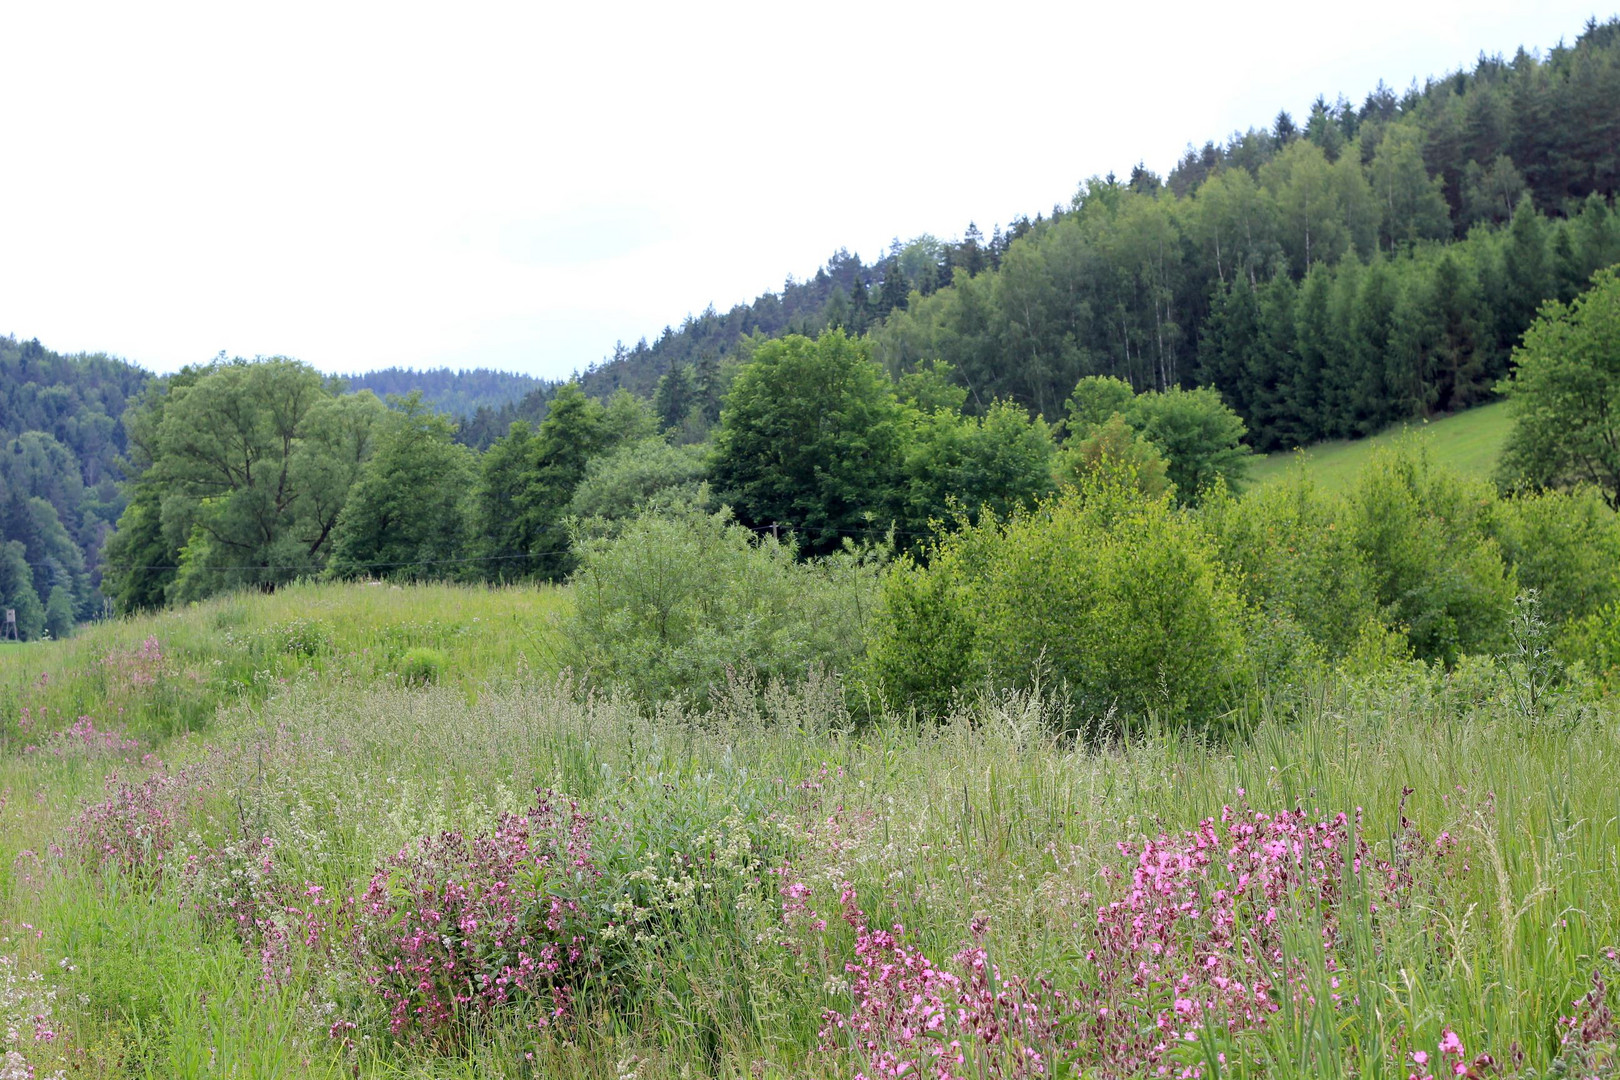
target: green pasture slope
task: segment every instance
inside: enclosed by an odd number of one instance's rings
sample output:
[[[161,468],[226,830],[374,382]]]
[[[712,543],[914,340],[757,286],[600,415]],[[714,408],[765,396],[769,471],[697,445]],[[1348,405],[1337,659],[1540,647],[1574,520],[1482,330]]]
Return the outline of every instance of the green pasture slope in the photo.
[[[1495,402],[1430,421],[1402,423],[1374,436],[1358,440],[1335,440],[1295,451],[1280,452],[1256,458],[1250,465],[1249,482],[1258,486],[1285,475],[1301,458],[1320,489],[1332,491],[1348,488],[1373,452],[1414,431],[1427,445],[1433,461],[1472,478],[1491,479],[1511,426],[1505,402]]]

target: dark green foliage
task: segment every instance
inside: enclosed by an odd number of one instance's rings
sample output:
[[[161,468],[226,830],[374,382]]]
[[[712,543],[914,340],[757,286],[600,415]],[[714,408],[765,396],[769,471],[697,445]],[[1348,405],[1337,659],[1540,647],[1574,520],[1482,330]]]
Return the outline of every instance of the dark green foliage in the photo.
[[[375,577],[414,580],[467,576],[468,501],[476,472],[472,452],[453,442],[453,428],[444,416],[430,413],[414,393],[402,404],[403,410],[382,419],[375,451],[363,465],[337,520],[327,574],[339,578]]]
[[[157,381],[125,420],[131,444],[130,469],[134,478],[128,524],[132,547],[117,546],[107,592],[133,605],[145,603],[160,586],[166,601],[189,601],[238,587],[269,588],[323,571],[331,552],[334,530],[351,488],[372,449],[373,431],[386,409],[371,394],[337,395],[338,387],[301,362],[277,358],[252,362],[222,359]]]
[[[796,335],[760,346],[738,374],[725,403],[715,443],[713,478],[718,497],[734,508],[741,523],[756,529],[778,528],[795,533],[811,552],[824,553],[837,549],[845,536],[877,538],[886,529],[899,478],[904,431],[900,405],[884,372],[870,360],[865,343],[835,329],[814,340]]]
[[[120,418],[129,400],[139,394],[149,376],[138,367],[100,355],[64,357],[42,347],[39,342],[0,337],[0,541],[18,541],[45,594],[60,580],[69,588],[76,618],[90,618],[99,611],[95,589],[101,578],[101,549],[107,532],[124,507],[124,498],[118,487],[118,458],[127,445]],[[48,523],[37,508],[29,509],[34,499],[49,505]]]
[[[904,446],[899,495],[895,516],[901,547],[919,547],[936,522],[957,516],[951,509],[957,507],[972,521],[983,511],[1000,520],[1020,509],[1028,509],[1052,491],[1055,444],[1044,421],[1011,402],[997,402],[981,417],[964,416],[950,407],[910,412]]]
[[[23,544],[15,541],[0,541],[0,618],[7,608],[15,612],[18,635],[24,640],[33,640],[39,637],[45,625],[45,609],[39,598]]]
[[[1069,440],[1064,474],[1069,478],[1099,470],[1105,461],[1128,466],[1141,490],[1153,495],[1169,489],[1188,505],[1195,504],[1207,488],[1219,482],[1235,489],[1241,482],[1250,450],[1242,441],[1246,431],[1242,419],[1222,402],[1220,394],[1207,387],[1189,391],[1178,387],[1135,395],[1125,381],[1105,376],[1080,379],[1067,402]],[[1110,425],[1116,417],[1158,453],[1136,446]]]
[[[1131,425],[1164,453],[1168,463],[1167,477],[1184,503],[1196,503],[1206,489],[1219,481],[1235,488],[1242,482],[1250,450],[1242,441],[1246,431],[1242,419],[1223,403],[1220,394],[1208,386],[1189,391],[1175,387],[1163,392],[1151,392],[1137,396],[1124,416]]]
[[[474,556],[486,577],[493,580],[515,580],[532,576],[558,580],[572,570],[573,560],[566,521],[570,504],[591,460],[623,444],[647,438],[656,430],[657,420],[647,404],[620,390],[605,404],[587,396],[576,382],[557,389],[537,432],[519,421],[483,455],[473,498],[472,520]]]
[[[1524,337],[1523,346],[1515,353],[1516,371],[1498,387],[1506,395],[1515,424],[1503,454],[1501,470],[1507,483],[1524,482],[1539,486],[1561,486],[1584,482],[1595,485],[1611,508],[1620,509],[1620,271],[1606,270],[1594,275],[1592,287],[1568,305],[1550,303]]]

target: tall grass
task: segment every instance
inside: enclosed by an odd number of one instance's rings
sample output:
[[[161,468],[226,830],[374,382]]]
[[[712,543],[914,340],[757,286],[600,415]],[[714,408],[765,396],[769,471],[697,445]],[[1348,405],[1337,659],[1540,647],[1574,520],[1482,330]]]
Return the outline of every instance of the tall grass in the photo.
[[[41,1067],[88,1076],[776,1077],[876,1075],[827,1023],[856,1009],[858,928],[842,917],[849,903],[872,929],[904,925],[900,942],[943,971],[974,941],[1000,972],[1071,993],[1088,981],[1098,906],[1128,883],[1134,859],[1117,846],[1183,833],[1224,808],[1356,814],[1374,853],[1396,859],[1407,834],[1450,846],[1396,909],[1372,911],[1382,894],[1347,875],[1330,971],[1306,891],[1280,901],[1294,976],[1265,1025],[1236,1031],[1214,1024],[1164,1057],[1172,1074],[1408,1076],[1416,1052],[1435,1056],[1446,1031],[1515,1072],[1544,1074],[1563,1053],[1561,1022],[1620,939],[1620,735],[1613,715],[1568,696],[1522,711],[1502,665],[1480,662],[1447,674],[1419,665],[1322,683],[1288,722],[1268,719],[1228,742],[1202,742],[1165,728],[1098,749],[1054,736],[1054,705],[1035,694],[990,697],[938,724],[852,721],[833,682],[767,689],[733,683],[701,717],[591,693],[546,669],[530,630],[508,632],[506,619],[534,624],[562,598],[542,592],[306,590],[204,606],[157,622],[109,627],[52,648],[52,717],[117,691],[100,659],[156,636],[177,667],[237,664],[221,635],[262,643],[304,618],[327,628],[330,651],[257,652],[283,668],[251,693],[202,678],[209,714],[172,724],[178,698],[139,706],[153,759],[75,747],[60,754],[12,748],[0,761],[0,950],[53,988],[54,1041],[17,1044]],[[286,973],[266,979],[265,942],[209,915],[197,884],[216,868],[278,920],[274,888],[356,897],[382,863],[427,835],[482,835],[534,804],[537,788],[575,802],[594,822],[593,877],[584,888],[595,956],[560,1020],[538,999],[466,1014],[452,1038],[396,1032],[346,943],[380,931],[351,908],[333,915],[317,946],[289,949]],[[102,802],[110,770],[128,780],[184,774],[195,787],[162,872],[144,878],[98,865],[73,843],[75,817]],[[390,676],[388,659],[357,661],[391,634],[446,654],[445,682],[420,687]],[[1124,1001],[1149,1031],[1164,1003]],[[38,674],[6,675],[20,709]],[[436,621],[439,632],[388,631]]]

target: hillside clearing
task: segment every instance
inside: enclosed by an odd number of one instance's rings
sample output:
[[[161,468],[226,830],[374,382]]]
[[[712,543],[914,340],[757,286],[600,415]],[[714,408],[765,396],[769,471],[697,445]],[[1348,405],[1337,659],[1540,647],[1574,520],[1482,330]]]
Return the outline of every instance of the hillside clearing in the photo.
[[[1325,491],[1341,491],[1350,485],[1373,452],[1413,432],[1426,444],[1434,464],[1446,466],[1470,478],[1491,479],[1512,425],[1504,402],[1496,402],[1433,420],[1399,424],[1375,436],[1357,440],[1335,440],[1294,451],[1281,452],[1255,458],[1249,470],[1249,483],[1256,485],[1268,483],[1288,473],[1301,459],[1316,484]]]

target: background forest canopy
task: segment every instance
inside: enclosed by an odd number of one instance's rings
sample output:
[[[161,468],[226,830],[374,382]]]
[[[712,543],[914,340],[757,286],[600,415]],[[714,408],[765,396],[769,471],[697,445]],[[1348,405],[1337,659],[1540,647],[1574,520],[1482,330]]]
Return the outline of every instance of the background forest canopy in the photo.
[[[0,501],[4,502],[0,595],[20,612],[25,637],[62,632],[100,610],[103,558],[117,563],[102,589],[124,611],[320,574],[479,578],[562,577],[575,567],[568,521],[595,520],[605,529],[648,500],[732,506],[745,526],[794,528],[811,553],[892,530],[901,547],[920,545],[955,505],[1010,514],[1104,457],[1130,457],[1138,475],[1191,503],[1211,477],[1240,480],[1242,455],[1374,432],[1399,419],[1461,409],[1490,398],[1542,302],[1573,300],[1597,270],[1620,262],[1620,226],[1612,203],[1620,176],[1620,20],[1590,21],[1572,45],[1494,58],[1399,93],[1381,83],[1357,105],[1343,97],[1188,151],[1165,178],[1142,167],[1085,182],[1069,203],[985,235],[971,224],[959,240],[898,240],[872,264],[842,250],[814,275],[721,314],[710,308],[559,385],[497,372],[379,372],[338,381],[294,361],[216,361],[159,378],[106,356],[61,357],[35,343],[0,338]],[[793,366],[809,354],[772,343],[842,331],[820,360],[847,368],[877,435],[831,448],[864,468],[769,490],[738,472],[747,439],[721,422],[749,365]],[[1120,381],[1133,402],[1111,429],[1075,389],[1096,378]],[[874,362],[889,377],[879,389],[850,358]]]

